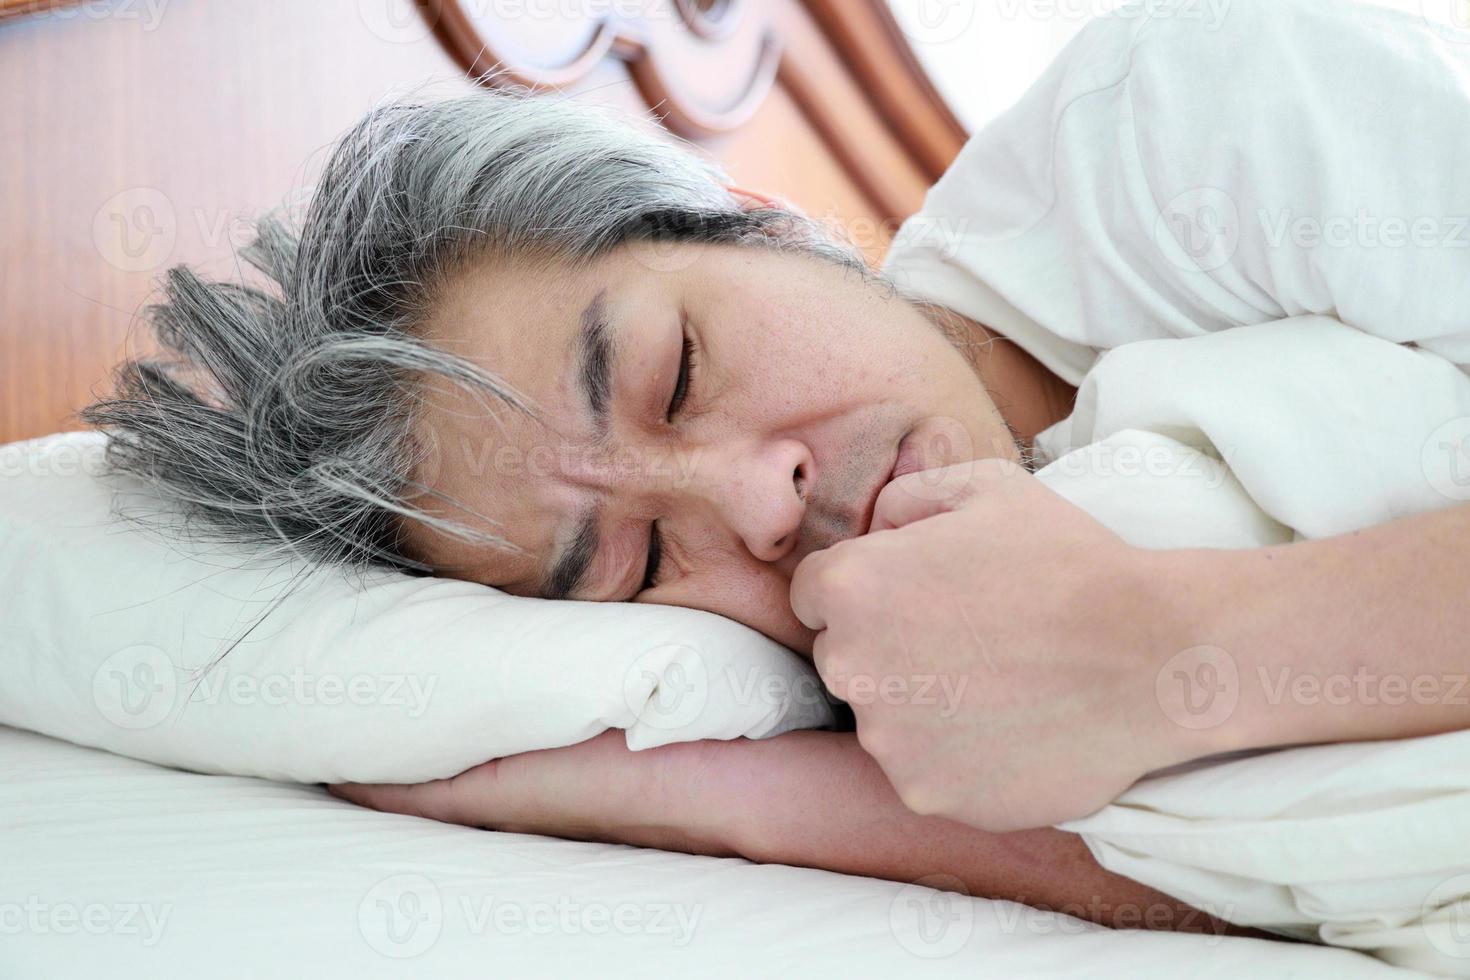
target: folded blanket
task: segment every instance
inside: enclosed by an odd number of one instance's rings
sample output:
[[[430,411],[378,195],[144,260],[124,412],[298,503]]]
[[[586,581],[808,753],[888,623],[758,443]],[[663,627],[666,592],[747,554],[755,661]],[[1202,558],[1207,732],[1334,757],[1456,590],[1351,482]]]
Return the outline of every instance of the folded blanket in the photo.
[[[1435,354],[1361,333],[1330,317],[1305,316],[1192,338],[1139,341],[1107,352],[1081,385],[1075,413],[1037,438],[1044,465],[1037,476],[1135,545],[1147,547],[1247,547],[1335,535],[1470,499],[1470,377]],[[1470,976],[1470,731],[1427,738],[1318,746],[1197,765],[1145,780],[1097,814],[1063,826],[1082,835],[1103,866],[1245,924],[1372,953],[1392,963],[1447,975]]]

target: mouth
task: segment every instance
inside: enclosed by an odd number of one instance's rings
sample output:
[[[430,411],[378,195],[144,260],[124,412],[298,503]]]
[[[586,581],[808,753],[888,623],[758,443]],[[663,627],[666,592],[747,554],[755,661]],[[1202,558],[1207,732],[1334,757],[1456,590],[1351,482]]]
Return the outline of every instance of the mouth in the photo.
[[[923,469],[914,444],[914,429],[909,429],[896,445],[894,460],[884,475],[870,491],[858,525],[863,528],[863,534],[870,533],[875,512],[877,499],[886,486],[898,477]]]
[[[914,438],[914,431],[910,430],[898,444],[895,462],[886,482],[890,482],[903,476],[924,469],[924,464],[919,452],[917,444],[918,440]]]

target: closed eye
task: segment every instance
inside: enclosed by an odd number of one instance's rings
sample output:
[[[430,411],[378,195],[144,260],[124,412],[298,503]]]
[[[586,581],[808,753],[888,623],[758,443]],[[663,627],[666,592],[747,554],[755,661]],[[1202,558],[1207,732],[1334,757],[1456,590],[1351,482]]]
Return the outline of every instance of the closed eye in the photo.
[[[650,526],[650,540],[644,578],[639,591],[643,591],[653,588],[657,583],[662,556],[662,545],[661,536],[658,529],[658,521],[653,521]]]
[[[698,351],[697,344],[685,328],[683,335],[679,370],[666,415],[667,421],[672,422],[683,406],[688,396]],[[644,579],[639,591],[653,588],[658,581],[663,549],[658,521],[650,523],[650,537]]]
[[[688,395],[692,370],[698,347],[692,337],[685,333],[683,338],[679,369],[674,390],[668,407],[666,419],[671,422],[682,407]]]

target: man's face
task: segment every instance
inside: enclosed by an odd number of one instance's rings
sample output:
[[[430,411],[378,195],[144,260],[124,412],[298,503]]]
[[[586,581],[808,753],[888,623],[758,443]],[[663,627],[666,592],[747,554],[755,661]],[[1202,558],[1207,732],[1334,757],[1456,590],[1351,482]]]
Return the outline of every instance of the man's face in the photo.
[[[464,543],[417,524],[410,527],[409,546],[439,574],[476,581],[519,595],[670,604],[704,609],[735,619],[807,654],[814,635],[791,614],[789,578],[803,556],[868,531],[876,496],[893,475],[987,456],[1019,457],[1009,431],[967,359],[915,307],[822,259],[737,246],[631,243],[581,270],[487,259],[457,275],[440,297],[423,337],[492,371],[541,411],[545,425],[503,406],[491,405],[440,382],[429,395],[419,431],[432,450],[419,479],[467,509],[463,512],[425,498],[416,502],[434,513],[499,534],[520,552]]]

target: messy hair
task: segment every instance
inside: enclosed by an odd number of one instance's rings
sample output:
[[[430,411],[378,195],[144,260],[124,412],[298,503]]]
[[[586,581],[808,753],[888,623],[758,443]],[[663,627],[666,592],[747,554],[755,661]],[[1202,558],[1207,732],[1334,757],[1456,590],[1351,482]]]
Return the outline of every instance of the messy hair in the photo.
[[[415,521],[465,541],[509,548],[490,520],[414,479],[428,450],[414,433],[426,383],[442,381],[466,390],[489,410],[539,415],[536,407],[491,372],[417,336],[446,280],[483,253],[564,262],[573,270],[628,242],[652,240],[732,244],[807,253],[869,275],[861,256],[810,218],[780,207],[742,208],[719,167],[670,139],[638,127],[609,110],[522,91],[488,89],[446,100],[396,100],[374,107],[335,144],[298,227],[279,213],[265,216],[241,256],[270,280],[265,287],[204,280],[182,265],[167,271],[161,301],[144,309],[159,353],[125,360],[116,370],[112,393],[83,410],[83,419],[109,432],[109,466],[142,478],[211,534],[318,562],[432,572],[406,545],[405,526]],[[416,501],[436,498],[474,523],[426,512]]]

